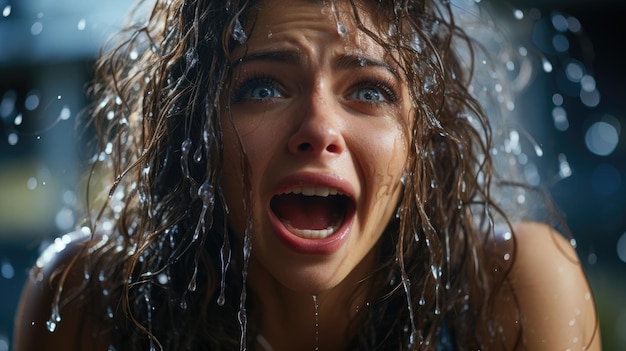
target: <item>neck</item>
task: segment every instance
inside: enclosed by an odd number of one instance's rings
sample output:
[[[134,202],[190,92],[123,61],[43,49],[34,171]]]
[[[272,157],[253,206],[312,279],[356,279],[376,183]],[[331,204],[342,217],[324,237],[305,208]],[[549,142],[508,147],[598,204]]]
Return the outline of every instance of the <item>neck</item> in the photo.
[[[269,351],[300,350],[345,350],[354,333],[351,327],[359,309],[366,304],[371,279],[348,277],[334,288],[314,294],[294,291],[282,285],[271,277],[260,272],[252,272],[254,269],[251,263],[250,287],[254,297],[253,322],[264,340],[268,343],[270,347],[257,342],[256,349]]]

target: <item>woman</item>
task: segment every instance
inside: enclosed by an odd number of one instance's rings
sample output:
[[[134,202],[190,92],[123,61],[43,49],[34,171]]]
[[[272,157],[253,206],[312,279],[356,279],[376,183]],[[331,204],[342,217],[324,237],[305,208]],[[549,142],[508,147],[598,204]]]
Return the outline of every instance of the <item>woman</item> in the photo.
[[[130,26],[124,41],[99,60],[94,86],[93,124],[99,136],[99,161],[91,174],[112,185],[100,212],[88,219],[89,236],[62,239],[39,260],[25,289],[16,324],[16,349],[109,350],[161,349],[168,350],[315,350],[599,349],[598,329],[589,287],[571,246],[546,225],[528,222],[513,223],[496,192],[504,188],[492,160],[492,129],[486,116],[487,102],[475,99],[472,53],[479,49],[455,22],[449,2],[309,1],[172,1],[156,1],[145,24]]]

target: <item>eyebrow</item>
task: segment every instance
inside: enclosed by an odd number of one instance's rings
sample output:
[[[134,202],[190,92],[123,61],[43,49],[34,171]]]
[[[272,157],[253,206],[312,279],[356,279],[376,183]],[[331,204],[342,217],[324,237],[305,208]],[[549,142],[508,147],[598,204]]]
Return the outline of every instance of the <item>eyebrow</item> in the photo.
[[[339,56],[335,61],[333,67],[340,69],[347,69],[365,67],[380,67],[386,69],[396,77],[399,78],[398,70],[396,69],[386,62],[379,60],[364,57],[360,55],[345,54]]]
[[[297,51],[287,50],[282,51],[267,51],[249,54],[243,56],[236,60],[233,64],[234,68],[245,63],[250,62],[256,61],[269,62],[284,63],[288,64],[297,65],[304,63],[304,56]]]
[[[302,65],[305,61],[305,56],[299,52],[294,50],[280,50],[278,51],[266,51],[255,53],[247,54],[236,60],[233,64],[233,68],[248,62],[252,62],[256,61],[282,63],[293,65]],[[344,70],[355,68],[370,67],[381,67],[392,73],[395,77],[399,78],[398,70],[386,62],[358,55],[348,54],[341,54],[333,62],[333,68]]]

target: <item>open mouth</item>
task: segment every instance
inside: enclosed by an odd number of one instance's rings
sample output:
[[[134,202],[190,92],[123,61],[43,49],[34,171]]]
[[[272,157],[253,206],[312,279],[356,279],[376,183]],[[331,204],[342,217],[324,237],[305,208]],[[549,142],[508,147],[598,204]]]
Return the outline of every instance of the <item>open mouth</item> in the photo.
[[[340,228],[349,214],[353,211],[354,207],[352,200],[346,195],[335,189],[327,187],[300,187],[292,189],[287,192],[273,196],[270,202],[270,208],[276,217],[288,231],[299,237],[307,239],[323,239],[329,237]]]

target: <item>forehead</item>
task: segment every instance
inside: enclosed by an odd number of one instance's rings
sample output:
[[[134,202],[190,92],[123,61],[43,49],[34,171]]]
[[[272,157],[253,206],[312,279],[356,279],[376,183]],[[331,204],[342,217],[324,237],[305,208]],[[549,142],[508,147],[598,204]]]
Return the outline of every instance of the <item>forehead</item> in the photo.
[[[365,50],[375,42],[357,26],[357,18],[361,26],[379,36],[381,34],[376,25],[380,20],[380,13],[378,20],[374,14],[372,8],[361,1],[292,0],[288,1],[276,0],[264,0],[259,2],[251,12],[248,21],[252,43],[260,40],[267,41],[283,39],[292,39],[298,36],[304,36],[304,41],[315,35],[317,40],[323,35],[325,40],[334,41],[342,41]]]

